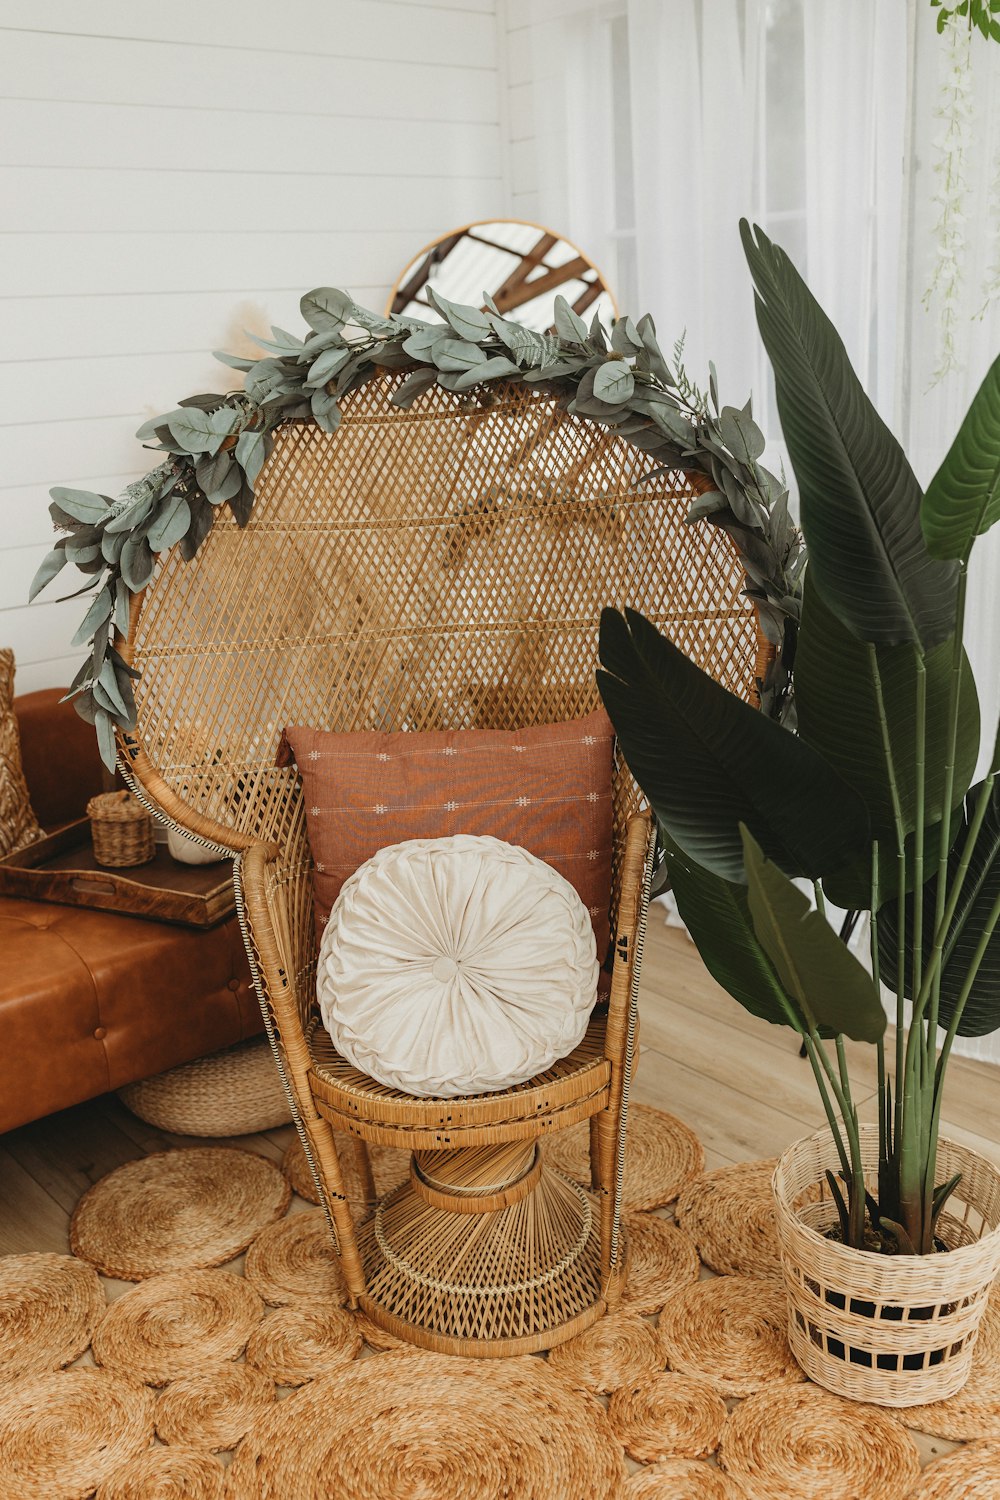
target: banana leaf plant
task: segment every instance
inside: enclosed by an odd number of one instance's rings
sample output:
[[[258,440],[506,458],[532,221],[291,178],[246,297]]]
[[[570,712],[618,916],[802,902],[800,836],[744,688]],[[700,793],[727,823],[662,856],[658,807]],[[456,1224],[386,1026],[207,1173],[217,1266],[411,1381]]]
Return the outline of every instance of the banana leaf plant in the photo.
[[[856,1248],[908,1254],[932,1253],[938,1217],[957,1181],[937,1181],[936,1156],[946,1067],[956,1035],[984,1035],[1000,1026],[1000,736],[985,779],[972,786],[981,740],[976,686],[963,643],[968,568],[974,541],[1000,517],[1000,359],[993,364],[927,493],[859,383],[839,335],[782,249],[744,221],[740,232],[755,288],[758,326],[774,370],[778,411],[798,485],[807,559],[802,617],[793,677],[798,710],[795,732],[766,717],[713,681],[639,613],[607,609],[601,622],[599,685],[627,761],[656,815],[665,861],[680,913],[713,976],[750,1012],[801,1034],[841,1164],[830,1176],[844,1242]],[[845,1058],[845,1038],[871,1043],[878,1094],[880,1155],[877,1196],[865,1190],[857,1110]],[[846,946],[861,911],[870,912],[870,969]],[[895,990],[895,1036],[889,1046],[882,984]],[[831,905],[845,910],[839,934],[827,916]]]

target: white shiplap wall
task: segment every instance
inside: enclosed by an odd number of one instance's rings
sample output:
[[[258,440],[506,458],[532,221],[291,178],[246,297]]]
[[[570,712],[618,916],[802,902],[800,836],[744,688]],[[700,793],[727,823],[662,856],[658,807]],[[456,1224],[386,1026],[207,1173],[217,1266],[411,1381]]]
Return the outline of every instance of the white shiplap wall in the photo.
[[[51,541],[47,488],[59,482],[113,494],[153,462],[132,436],[139,423],[197,389],[219,389],[227,374],[208,352],[238,342],[244,324],[299,327],[298,296],[315,284],[345,285],[362,302],[379,309],[396,274],[423,243],[460,222],[507,212],[502,31],[495,0],[247,0],[234,7],[207,0],[34,0],[31,6],[0,0],[0,643],[16,649],[19,692],[68,680],[76,660],[68,644],[81,615],[81,601],[57,602],[79,580],[67,570],[30,608],[24,604],[30,579]]]

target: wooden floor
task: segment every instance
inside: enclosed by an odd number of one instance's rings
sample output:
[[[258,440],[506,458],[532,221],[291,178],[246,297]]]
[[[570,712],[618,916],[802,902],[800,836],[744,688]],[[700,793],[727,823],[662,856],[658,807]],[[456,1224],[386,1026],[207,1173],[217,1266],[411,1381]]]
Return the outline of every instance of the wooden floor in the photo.
[[[677,1114],[696,1131],[705,1145],[708,1167],[777,1154],[794,1139],[824,1124],[809,1064],[799,1057],[795,1035],[750,1016],[713,982],[685,933],[663,926],[661,908],[653,908],[648,933],[641,994],[641,1053],[634,1098]],[[148,1153],[192,1142],[190,1137],[169,1137],[141,1123],[111,1094],[0,1136],[0,1253],[68,1249],[68,1219],[78,1199],[92,1183],[120,1164]],[[945,1131],[1000,1163],[1000,1067],[955,1058],[951,1065],[945,1105]],[[874,1074],[870,1049],[849,1045],[851,1079],[862,1118],[874,1119]],[[279,1160],[292,1135],[291,1126],[232,1142]]]

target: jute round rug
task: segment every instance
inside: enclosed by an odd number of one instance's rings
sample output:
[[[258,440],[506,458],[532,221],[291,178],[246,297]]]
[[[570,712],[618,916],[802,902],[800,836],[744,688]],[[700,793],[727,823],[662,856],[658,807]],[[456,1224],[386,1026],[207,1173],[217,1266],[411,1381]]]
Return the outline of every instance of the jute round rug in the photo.
[[[996,1500],[1000,1493],[1000,1441],[978,1441],[929,1465],[916,1486],[910,1493],[908,1500]]]
[[[725,1427],[720,1452],[720,1463],[753,1500],[905,1500],[920,1472],[919,1453],[899,1419],[884,1410],[842,1399],[811,1384],[792,1386],[777,1384],[756,1393],[736,1407]]]
[[[152,1447],[134,1456],[98,1489],[95,1500],[224,1500],[226,1485],[226,1470],[221,1461],[211,1454],[189,1447]]]
[[[781,1277],[781,1265],[771,1181],[776,1161],[769,1159],[724,1166],[699,1176],[680,1193],[675,1210],[678,1224],[691,1238],[703,1263],[720,1274]]]
[[[704,1150],[694,1131],[674,1116],[644,1104],[632,1104],[628,1117],[628,1143],[623,1194],[624,1208],[634,1211],[650,1210],[670,1204],[686,1186],[702,1172],[704,1167]],[[589,1122],[585,1121],[547,1136],[544,1146],[547,1161],[578,1183],[589,1187],[591,1178]]]
[[[504,1360],[471,1360],[421,1351],[408,1354],[382,1354],[315,1380],[265,1414],[235,1453],[228,1480],[232,1500],[324,1500],[333,1495],[356,1500],[386,1500],[393,1496],[419,1495],[424,1500],[494,1500],[503,1495],[531,1500],[620,1500],[627,1472],[621,1450],[602,1409],[590,1397],[573,1391],[544,1361],[527,1357]]]
[[[244,1278],[222,1270],[193,1270],[150,1278],[115,1300],[95,1334],[92,1347],[97,1363],[135,1380],[158,1386],[219,1360],[238,1358],[265,1312],[261,1299]]]
[[[72,1218],[70,1235],[72,1252],[109,1277],[136,1281],[161,1272],[221,1265],[241,1253],[261,1230],[284,1213],[290,1201],[290,1188],[277,1167],[266,1158],[236,1148],[196,1147],[156,1154],[128,1163],[102,1178],[81,1198]]]
[[[620,1387],[611,1397],[608,1412],[612,1427],[630,1456],[639,1462],[650,1463],[669,1457],[696,1459],[707,1456],[718,1448],[727,1414],[725,1403],[712,1387],[702,1380],[673,1372],[661,1372],[627,1387]]]
[[[0,1380],[54,1370],[70,1364],[88,1347],[94,1331],[106,1309],[105,1291],[95,1270],[73,1256],[45,1253],[31,1253],[0,1258]]]
[[[747,1500],[746,1491],[741,1488],[723,1472],[703,1462],[686,1459],[668,1459],[656,1463],[634,1474],[625,1486],[623,1500]]]
[[[163,1443],[219,1452],[233,1449],[244,1436],[254,1421],[261,1416],[276,1399],[274,1381],[246,1363],[223,1361],[206,1365],[195,1373],[172,1380],[158,1397],[155,1410],[156,1433]]]
[[[550,1350],[547,1361],[571,1386],[599,1393],[608,1393],[656,1372],[662,1365],[657,1343],[649,1326],[638,1316],[624,1312],[604,1316],[576,1337]]]
[[[133,1456],[148,1446],[153,1436],[153,1395],[148,1389],[121,1376],[91,1367],[22,1378],[0,1388],[0,1493],[4,1500],[85,1500]]]
[[[682,1286],[698,1281],[700,1271],[698,1253],[691,1239],[673,1224],[650,1213],[633,1212],[622,1215],[628,1242],[628,1273],[623,1298],[623,1307],[633,1313],[646,1316],[659,1312],[672,1293]]]
[[[658,1323],[661,1350],[669,1368],[701,1378],[725,1397],[747,1396],[774,1383],[800,1382],[806,1378],[792,1355],[785,1331],[787,1314],[784,1288],[775,1282],[734,1277],[725,1277],[696,1283],[677,1292],[666,1303]]]
[[[252,1243],[247,1254],[244,1269],[245,1277],[269,1305],[280,1306],[305,1296],[342,1305],[347,1301],[347,1290],[325,1214],[319,1208],[311,1211],[290,1214],[262,1231]]]

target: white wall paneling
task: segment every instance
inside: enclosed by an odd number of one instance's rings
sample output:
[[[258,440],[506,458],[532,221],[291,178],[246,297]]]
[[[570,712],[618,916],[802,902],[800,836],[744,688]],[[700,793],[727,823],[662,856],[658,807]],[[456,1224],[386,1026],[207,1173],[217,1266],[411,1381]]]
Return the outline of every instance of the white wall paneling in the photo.
[[[79,601],[59,602],[79,581],[65,572],[34,606],[25,605],[28,583],[51,538],[47,489],[62,482],[114,495],[153,461],[133,437],[137,425],[187,392],[233,383],[209,351],[243,345],[243,328],[298,327],[300,293],[317,284],[343,285],[367,305],[380,307],[395,276],[421,244],[461,222],[507,213],[504,43],[495,0],[324,0],[246,0],[236,9],[190,0],[107,0],[85,7],[71,0],[0,1],[0,640],[18,653],[18,691],[67,681],[77,658],[69,644],[82,610]],[[522,90],[515,102],[519,121],[529,110]]]

